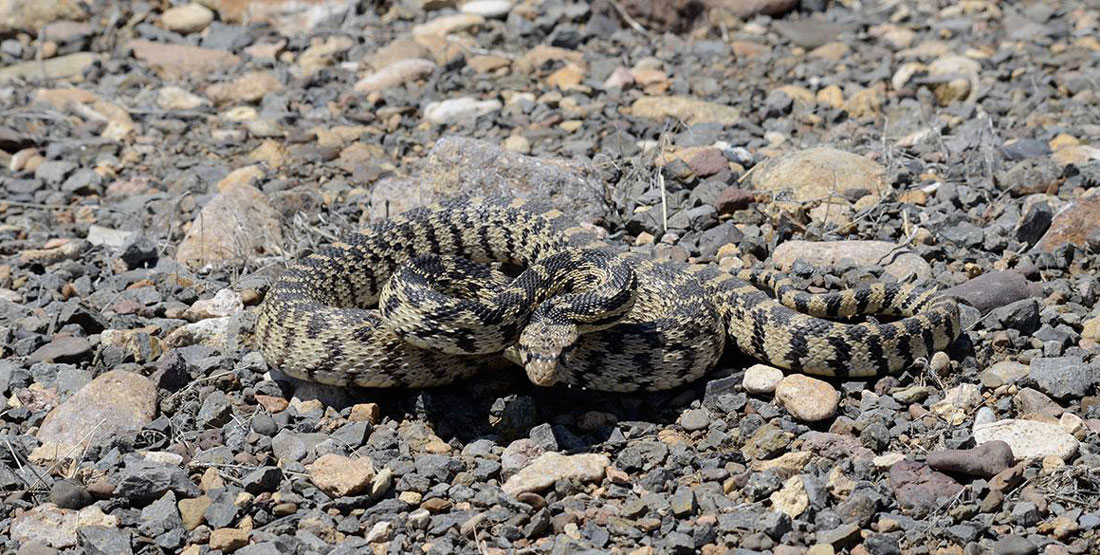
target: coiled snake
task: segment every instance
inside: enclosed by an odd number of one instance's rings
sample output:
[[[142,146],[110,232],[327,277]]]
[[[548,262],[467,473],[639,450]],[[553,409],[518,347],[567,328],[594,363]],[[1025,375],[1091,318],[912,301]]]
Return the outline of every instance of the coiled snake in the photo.
[[[882,283],[818,295],[797,291],[789,281],[770,271],[742,271],[735,276],[711,264],[689,264],[653,259],[611,247],[555,209],[515,199],[466,197],[407,212],[309,255],[288,269],[266,294],[254,331],[266,361],[290,376],[328,384],[373,387],[422,387],[446,384],[481,371],[502,354],[524,366],[530,379],[538,385],[567,384],[605,391],[645,391],[671,388],[700,378],[715,366],[728,337],[745,353],[778,367],[817,375],[867,377],[898,371],[948,345],[960,334],[957,303],[912,286]],[[903,317],[895,322],[846,324],[825,320],[859,314],[891,314]],[[515,279],[486,266],[492,261],[526,268]]]

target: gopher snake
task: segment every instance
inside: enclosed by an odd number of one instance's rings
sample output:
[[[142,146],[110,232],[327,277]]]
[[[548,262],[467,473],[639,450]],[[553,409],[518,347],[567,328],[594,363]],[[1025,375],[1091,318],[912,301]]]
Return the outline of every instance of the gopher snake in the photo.
[[[819,295],[802,292],[773,272],[744,270],[735,276],[711,264],[686,264],[623,252],[601,242],[592,232],[571,223],[560,211],[511,198],[463,198],[407,212],[314,253],[289,268],[268,292],[260,309],[255,331],[264,359],[290,376],[328,384],[373,387],[423,387],[448,383],[475,374],[508,349],[509,358],[522,364],[536,385],[566,384],[608,391],[662,390],[698,379],[715,366],[728,336],[745,353],[779,367],[817,375],[866,377],[894,372],[949,345],[960,334],[957,303],[911,286],[881,283]],[[846,324],[822,320],[858,314],[892,314],[904,317],[894,322]],[[528,268],[513,280],[485,265],[491,261]]]

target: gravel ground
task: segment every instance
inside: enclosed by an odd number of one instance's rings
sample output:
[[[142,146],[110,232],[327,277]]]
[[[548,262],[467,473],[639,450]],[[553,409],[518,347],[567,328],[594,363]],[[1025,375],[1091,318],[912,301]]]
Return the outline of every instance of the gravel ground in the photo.
[[[249,1],[157,2],[11,0],[0,4],[0,395],[0,550],[7,553],[531,553],[1082,554],[1100,551],[1100,280],[1100,13],[1094,0],[926,2],[735,0],[567,3],[559,0]],[[709,377],[678,390],[629,396],[531,386],[515,368],[493,368],[469,381],[430,390],[342,390],[295,382],[268,367],[250,340],[257,305],[287,263],[362,225],[451,194],[501,191],[550,201],[643,253],[737,269],[763,264],[792,272],[813,292],[894,279],[943,288],[963,299],[966,333],[954,346],[899,375],[868,381],[823,380],[785,373],[730,352]]]

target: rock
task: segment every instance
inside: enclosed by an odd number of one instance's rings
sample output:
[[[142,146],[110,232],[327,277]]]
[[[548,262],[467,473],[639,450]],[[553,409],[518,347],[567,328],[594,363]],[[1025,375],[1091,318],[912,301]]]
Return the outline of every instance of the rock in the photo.
[[[471,13],[460,13],[458,14],[437,17],[425,23],[414,26],[412,30],[413,36],[419,36],[432,35],[445,36],[449,34],[473,29],[485,23],[485,18],[479,15]]]
[[[834,416],[839,403],[840,396],[833,387],[826,382],[801,374],[792,374],[781,379],[775,389],[776,398],[796,419],[810,422],[823,420]]]
[[[682,120],[689,125],[701,124],[710,122],[728,126],[734,125],[741,120],[741,113],[737,108],[705,101],[693,97],[683,96],[643,96],[634,101],[631,107],[631,113],[634,117],[658,120],[670,118]]]
[[[0,3],[0,35],[6,36],[21,32],[35,34],[44,26],[52,22],[68,19],[73,20],[84,20],[87,16],[82,3],[77,0],[54,0],[47,2],[42,2],[38,0],[6,0]]]
[[[205,345],[221,351],[232,351],[232,346],[228,344],[228,331],[231,317],[221,317],[219,318],[211,318],[179,327],[167,335],[162,342],[163,346],[169,348],[179,348],[194,345]]]
[[[41,441],[70,446],[81,446],[100,442],[117,435],[139,430],[154,419],[156,412],[157,390],[147,378],[132,372],[115,370],[104,373],[83,387],[67,400],[47,415],[36,436]]]
[[[322,456],[309,466],[310,480],[320,489],[332,497],[340,497],[357,494],[366,491],[370,486],[375,474],[375,470],[370,458],[362,457],[354,459],[334,454],[327,454]]]
[[[231,81],[213,84],[207,87],[204,92],[209,99],[218,104],[235,103],[253,103],[259,101],[269,94],[277,92],[283,89],[282,83],[271,71],[253,71],[245,73]]]
[[[231,316],[241,312],[245,307],[240,293],[227,288],[218,291],[213,298],[197,300],[184,314],[185,319],[193,321]]]
[[[505,16],[511,11],[513,4],[512,0],[472,0],[462,4],[460,8],[460,12],[476,15],[485,18],[500,18]]]
[[[684,412],[680,419],[680,424],[686,432],[691,432],[706,429],[711,422],[711,418],[706,409],[693,409]]]
[[[90,493],[80,484],[72,480],[58,480],[50,489],[50,501],[60,508],[77,510],[89,505],[94,501]]]
[[[548,488],[558,480],[568,480],[580,482],[588,482],[600,480],[604,477],[606,467],[610,465],[610,461],[606,456],[595,454],[583,454],[567,456],[556,452],[546,452],[509,478],[501,487],[506,493],[513,496],[526,492],[536,492]]]
[[[144,459],[128,460],[125,467],[118,475],[114,495],[140,506],[162,497],[165,493],[170,491],[181,497],[197,497],[200,493],[198,487],[192,482],[184,469],[174,464],[157,462]]]
[[[995,364],[980,374],[979,378],[985,387],[994,389],[1003,385],[1013,383],[1029,375],[1029,366],[1015,361],[1005,360]]]
[[[430,203],[458,194],[479,194],[483,195],[506,194],[532,200],[546,201],[580,221],[591,221],[605,215],[602,187],[598,181],[589,177],[589,167],[569,161],[533,158],[505,150],[494,144],[478,140],[456,137],[444,137],[437,142],[430,152],[423,168],[420,183],[429,188],[417,191],[412,195],[408,192],[394,191],[405,198],[396,201],[403,210]],[[372,198],[372,206],[381,206],[380,199]],[[419,197],[411,206],[407,199],[411,196]],[[381,217],[385,214],[372,212],[372,218]]]
[[[228,52],[181,44],[170,44],[139,39],[128,42],[136,58],[150,67],[163,78],[171,80],[178,80],[191,75],[204,75],[230,69],[240,63],[240,58]]]
[[[1067,462],[1077,453],[1079,441],[1056,424],[1030,420],[1006,419],[987,424],[975,425],[973,432],[975,443],[979,445],[992,441],[999,440],[1009,444],[1016,459],[1029,458],[1041,458],[1053,455]]]
[[[53,548],[62,549],[76,546],[78,541],[77,534],[80,529],[89,526],[117,527],[118,517],[105,515],[99,507],[89,506],[79,511],[58,508],[51,503],[45,503],[30,509],[15,517],[10,523],[10,538],[22,544],[36,542]]]
[[[130,530],[99,526],[87,526],[79,529],[78,534],[83,552],[89,555],[132,555],[131,538],[132,534]]]
[[[753,395],[762,395],[762,393],[771,393],[783,378],[783,370],[764,364],[756,364],[748,367],[745,371],[745,377],[740,384],[746,388],[744,389]]]
[[[430,103],[424,109],[424,116],[427,121],[434,124],[442,125],[465,121],[472,121],[479,117],[498,111],[503,107],[502,103],[496,99],[480,101],[473,97],[467,96]]]
[[[1061,210],[1054,217],[1049,228],[1040,241],[1036,245],[1034,249],[1045,252],[1053,252],[1063,245],[1071,244],[1084,249],[1097,242],[1100,235],[1100,191],[1092,190],[1072,202]]]
[[[106,122],[100,134],[103,138],[113,141],[124,141],[135,131],[135,125],[127,110],[121,106],[88,91],[77,89],[40,89],[34,92],[34,102],[38,104],[47,104],[58,110],[71,111],[80,114],[86,121]],[[98,180],[100,176],[89,176],[91,180]]]
[[[1100,363],[1085,364],[1081,359],[1074,357],[1058,357],[1056,358],[1036,358],[1031,360],[1029,372],[1030,377],[1037,385],[1040,391],[1056,399],[1064,400],[1082,397],[1088,393],[1100,380]]]
[[[277,29],[280,35],[291,37],[308,33],[318,25],[327,21],[343,20],[351,6],[343,0],[311,0],[304,2],[293,0],[266,0],[257,2],[220,1],[216,5],[220,18],[228,23],[269,23]]]
[[[771,494],[769,498],[772,503],[773,509],[780,511],[792,518],[796,518],[806,511],[810,503],[802,477],[798,475],[788,478],[781,489]]]
[[[948,502],[963,489],[963,486],[945,474],[932,470],[929,466],[909,460],[903,460],[892,465],[889,472],[889,480],[899,504],[909,512],[919,516],[938,509]]]
[[[932,452],[928,454],[927,462],[930,467],[937,470],[976,476],[987,479],[1012,466],[1015,462],[1011,447],[1003,441],[991,441],[970,449],[951,449]]]
[[[1013,534],[999,538],[993,544],[993,553],[997,555],[1037,555],[1039,551],[1038,547],[1026,538]]]
[[[214,550],[218,550],[224,553],[231,553],[244,547],[249,544],[250,531],[234,528],[218,528],[210,532],[209,547]]]
[[[41,61],[32,61],[17,63],[0,69],[0,85],[19,79],[32,80],[42,80],[66,79],[82,75],[84,70],[96,62],[104,59],[103,55],[97,53],[83,52],[78,52]]]
[[[942,418],[953,425],[960,425],[973,408],[982,402],[981,390],[977,385],[964,383],[945,392],[944,398],[930,407],[930,412]]]
[[[979,94],[981,85],[979,73],[981,69],[979,62],[964,56],[950,55],[938,58],[929,65],[928,70],[929,80],[934,83],[933,88],[936,97],[942,106],[946,106],[955,101],[973,102]]]
[[[1035,293],[1035,289],[1023,274],[1010,270],[1003,270],[984,273],[979,276],[944,291],[943,296],[957,298],[978,309],[984,314],[995,308],[1007,305],[1030,297]]]
[[[877,163],[865,157],[826,147],[818,147],[767,160],[756,166],[750,176],[749,182],[754,189],[772,193],[791,192],[793,201],[804,202],[818,201],[833,196],[844,196],[851,191],[863,190],[878,196],[884,195],[891,189],[885,178],[885,169]]]
[[[197,3],[190,3],[184,5],[171,8],[162,13],[160,22],[166,29],[185,34],[202,31],[213,21],[214,13],[206,7]]]
[[[205,511],[209,508],[212,503],[211,497],[204,495],[190,499],[180,499],[177,504],[182,524],[188,530],[193,530],[203,523]]]
[[[836,241],[820,242],[794,240],[781,243],[772,254],[772,262],[783,271],[789,271],[796,261],[801,261],[817,268],[824,270],[839,268],[845,260],[859,267],[873,266],[881,264],[889,275],[901,279],[911,274],[923,279],[931,278],[932,272],[931,266],[921,257],[893,243],[880,241]]]
[[[195,220],[177,249],[176,260],[193,268],[200,268],[208,264],[217,265],[247,260],[254,256],[277,251],[282,242],[282,231],[278,214],[262,192],[249,184],[236,182],[242,172],[258,172],[243,167],[229,175],[218,186],[220,192],[209,201]]]
[[[75,362],[84,358],[92,351],[92,347],[86,338],[67,335],[58,335],[53,337],[51,341],[28,356],[27,361],[31,363],[42,362]]]
[[[361,93],[368,93],[386,90],[431,74],[437,66],[433,61],[417,58],[413,58],[394,62],[375,72],[367,75],[360,79],[354,86],[355,91]]]

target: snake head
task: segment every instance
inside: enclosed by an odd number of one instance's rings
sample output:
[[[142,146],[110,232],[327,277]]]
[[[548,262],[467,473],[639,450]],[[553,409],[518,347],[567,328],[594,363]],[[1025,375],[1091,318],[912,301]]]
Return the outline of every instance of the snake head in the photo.
[[[554,322],[547,319],[535,317],[524,329],[517,345],[521,361],[531,382],[539,386],[549,387],[559,382],[564,375],[564,358],[575,345],[578,338],[578,330],[576,324],[564,322]]]

